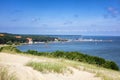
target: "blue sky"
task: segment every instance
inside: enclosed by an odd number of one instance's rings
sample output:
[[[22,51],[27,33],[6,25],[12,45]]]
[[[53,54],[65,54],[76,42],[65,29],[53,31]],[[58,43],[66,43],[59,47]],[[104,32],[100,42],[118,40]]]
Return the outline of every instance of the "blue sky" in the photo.
[[[60,34],[65,35],[63,34],[70,35],[105,35],[120,36],[120,0],[0,0],[0,32],[4,32],[22,34]]]

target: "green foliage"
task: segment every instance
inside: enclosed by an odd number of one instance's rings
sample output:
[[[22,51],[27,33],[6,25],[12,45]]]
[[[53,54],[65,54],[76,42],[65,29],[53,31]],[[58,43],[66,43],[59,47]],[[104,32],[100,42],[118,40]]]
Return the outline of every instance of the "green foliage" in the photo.
[[[63,58],[71,60],[83,62],[96,65],[102,67],[115,70],[119,70],[119,68],[116,63],[112,61],[108,61],[102,58],[94,56],[90,56],[86,54],[84,54],[77,52],[71,52],[57,51],[49,53],[42,52],[32,51],[34,50],[29,50],[25,53],[28,53],[33,55],[42,56],[40,55],[45,56],[59,58]]]
[[[20,50],[15,47],[11,46],[5,46],[0,48],[0,52],[9,52],[18,53],[22,53]]]
[[[43,72],[46,72],[44,73],[49,72],[54,72],[61,73],[65,71],[66,67],[62,64],[58,63],[46,62],[30,62],[25,65],[33,67],[33,69]]]
[[[3,48],[4,47],[0,47],[0,52],[2,52]]]
[[[96,65],[102,67],[115,70],[119,70],[119,69],[118,65],[114,62],[112,61],[108,61],[102,58],[94,56],[90,56],[86,54],[84,54],[77,52],[71,52],[57,51],[49,53],[47,52],[40,52],[32,50],[28,50],[27,52],[22,52],[15,47],[11,46],[4,46],[6,47],[2,47],[1,46],[0,51],[5,51],[17,53],[22,53],[35,55],[40,56],[54,57],[57,58],[63,58],[76,61],[83,62]]]
[[[52,55],[46,52],[40,52],[33,50],[28,50],[26,53],[39,56],[49,56]]]
[[[15,34],[1,33],[5,35],[4,36],[0,36],[0,44],[11,44],[9,45],[14,44],[18,44],[27,42],[27,39],[25,38],[29,38],[28,37],[33,39],[33,41],[44,42],[50,41],[54,41],[54,39],[56,38],[47,36],[39,35],[21,35]],[[20,36],[23,38],[17,38],[14,36]]]
[[[116,69],[114,70],[119,70],[119,68],[115,62],[111,61],[106,61],[104,65],[103,63],[103,67],[107,68]]]
[[[0,37],[0,44],[9,44],[10,45],[18,43],[25,43],[26,41],[26,39],[24,38],[20,38],[22,39],[15,38],[15,35],[11,36],[9,35],[5,35],[7,36]]]
[[[9,40],[6,44],[8,45],[12,45],[13,43],[10,41]]]

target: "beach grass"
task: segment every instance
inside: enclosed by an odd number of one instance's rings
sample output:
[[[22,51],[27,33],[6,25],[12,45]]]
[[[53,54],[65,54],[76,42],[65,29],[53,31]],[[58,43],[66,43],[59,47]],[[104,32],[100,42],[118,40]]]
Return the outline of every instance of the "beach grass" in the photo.
[[[1,68],[0,69],[0,80],[17,80],[16,76],[13,74],[11,74],[9,73],[7,68],[3,67]]]
[[[63,64],[64,65],[75,68],[79,70],[87,71],[88,72],[96,74],[95,75],[95,77],[101,77],[102,80],[120,80],[120,71],[116,71],[114,70],[108,69],[101,67],[100,67],[96,65],[92,65],[87,63],[79,62],[71,60],[64,59],[60,58],[62,59],[56,59],[53,61],[58,61],[58,62]]]
[[[63,73],[67,70],[69,69],[66,67],[71,67],[81,70],[86,71],[92,73],[94,73],[96,77],[101,77],[102,79],[103,80],[120,80],[120,71],[113,70],[101,67],[97,65],[87,64],[89,63],[82,62],[71,60],[66,59],[62,58],[58,58],[52,57],[54,58],[47,56],[38,56],[30,54],[22,54],[20,55],[28,56],[32,58],[36,58],[44,60],[47,60],[43,62],[39,62],[31,61],[26,64],[27,66],[34,67],[32,68],[41,72],[52,72]]]
[[[83,70],[89,72],[96,74],[95,75],[95,77],[101,77],[102,79],[103,80],[120,80],[120,71],[117,71],[109,69],[104,68],[97,66],[85,63],[80,63],[80,66],[83,66]]]
[[[67,67],[64,65],[59,63],[45,62],[29,62],[25,65],[29,66],[33,67],[32,68],[41,72],[48,73],[46,72],[51,72],[62,73],[67,70]]]
[[[64,59],[60,58],[61,59],[52,58],[48,58],[46,56],[45,59],[48,59],[46,60],[50,62],[32,62],[32,61],[28,63],[27,62],[27,66],[29,66],[36,70],[38,70],[38,71],[47,73],[48,72],[52,72],[63,73],[68,70],[69,70],[70,73],[74,73],[69,69],[67,69],[67,67],[71,67],[75,68],[79,70],[86,71],[92,73],[96,74],[95,75],[95,77],[99,77],[103,80],[120,80],[120,71],[117,71],[109,69],[103,68],[98,66],[85,63],[81,62],[79,62],[71,60]],[[40,56],[38,57],[37,55],[37,58],[43,58],[45,57]]]

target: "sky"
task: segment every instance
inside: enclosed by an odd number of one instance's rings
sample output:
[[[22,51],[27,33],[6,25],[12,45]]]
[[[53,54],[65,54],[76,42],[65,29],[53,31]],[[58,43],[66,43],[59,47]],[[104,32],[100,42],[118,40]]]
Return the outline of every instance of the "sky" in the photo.
[[[0,0],[0,32],[14,33],[17,34],[33,34],[61,35],[95,35],[114,36],[120,36],[120,0]]]

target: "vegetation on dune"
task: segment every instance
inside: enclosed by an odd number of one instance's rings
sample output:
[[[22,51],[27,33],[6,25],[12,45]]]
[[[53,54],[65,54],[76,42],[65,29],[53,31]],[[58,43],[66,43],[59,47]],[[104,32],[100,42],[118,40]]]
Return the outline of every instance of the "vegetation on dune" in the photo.
[[[103,80],[120,80],[120,72],[114,70],[118,70],[118,66],[113,62],[111,61],[107,61],[102,58],[91,56],[84,54],[82,54],[78,52],[68,52],[58,51],[49,53],[33,51],[34,50],[30,50],[26,52],[20,52],[17,54],[21,53],[26,54],[24,55],[31,56],[37,58],[43,59],[47,57],[51,57],[52,58],[47,58],[47,61],[39,62],[32,61],[27,63],[26,65],[31,67],[36,70],[43,72],[50,72],[63,73],[67,71],[68,73],[68,70],[71,74],[72,72],[72,70],[68,68],[70,67],[73,67],[80,70],[84,70],[85,71],[94,73],[96,77],[101,77],[102,79]],[[12,46],[5,46],[0,49],[0,50],[4,52],[4,51],[8,51],[9,53],[11,52],[18,53],[16,52],[17,48]],[[101,66],[103,67],[98,67]],[[1,72],[0,74],[1,76]],[[3,78],[2,80],[4,80]],[[6,78],[5,80],[7,80]],[[13,80],[15,80],[14,78]],[[33,56],[34,55],[36,56]],[[106,68],[103,68],[104,67]]]
[[[13,46],[5,46],[0,48],[0,52],[4,52],[15,53],[22,53],[22,51],[21,51],[15,47]]]
[[[7,68],[4,68],[0,67],[0,80],[17,80],[16,76],[13,74],[11,74],[9,73]]]
[[[86,63],[91,64],[97,65],[98,67],[102,67],[115,70],[119,70],[119,68],[117,64],[115,62],[106,60],[102,58],[94,56],[90,56],[86,54],[84,54],[77,52],[71,52],[57,51],[49,53],[47,52],[40,52],[32,50],[28,50],[27,52],[24,52],[24,54],[30,54],[40,56],[44,56],[58,58],[62,58],[72,60]],[[19,53],[23,53],[23,52],[19,50],[15,47],[9,46],[4,46],[6,47],[2,47],[1,46],[0,51],[9,51],[10,52],[11,51],[15,53],[15,52]]]
[[[94,56],[90,56],[86,54],[84,54],[77,52],[71,52],[57,51],[49,53],[45,52],[38,52],[33,50],[29,50],[25,53],[28,53],[34,55],[41,56],[45,56],[59,58],[63,58],[76,61],[83,62],[90,64],[92,64],[97,65],[97,66],[106,68],[115,70],[119,70],[119,68],[116,63],[112,61],[108,61],[102,58]]]
[[[30,62],[25,65],[29,66],[34,67],[32,68],[41,72],[46,72],[44,73],[49,72],[53,72],[62,73],[67,69],[65,65],[59,63],[45,62]]]
[[[80,70],[86,71],[92,73],[96,74],[95,75],[95,77],[101,77],[102,80],[120,80],[120,72],[118,71],[113,70],[100,67],[98,67],[94,65],[89,64],[81,62],[70,60],[65,59],[61,58],[55,59],[57,58],[46,58],[48,59],[47,62],[45,61],[41,62],[36,62],[39,64],[40,63],[40,64],[43,63],[44,64],[45,63],[50,63],[51,64],[56,63],[61,65],[65,65],[64,66],[69,68],[64,68],[64,70],[65,70],[69,73],[75,73],[71,70],[72,69],[68,67],[72,67]],[[40,72],[46,72],[44,71],[49,72],[51,71],[48,71],[52,69],[50,68],[48,68],[46,69],[42,66],[43,71]],[[43,57],[39,56],[40,57],[37,56],[33,56],[41,59],[41,58],[45,58],[47,57]],[[29,66],[33,68],[33,65]],[[28,63],[32,63],[31,62],[33,61],[30,62]],[[32,62],[35,62],[36,63],[35,61]],[[37,70],[36,68],[35,70]],[[39,69],[38,71],[40,71]],[[51,72],[53,72],[52,70]],[[37,66],[38,68],[38,65]]]

